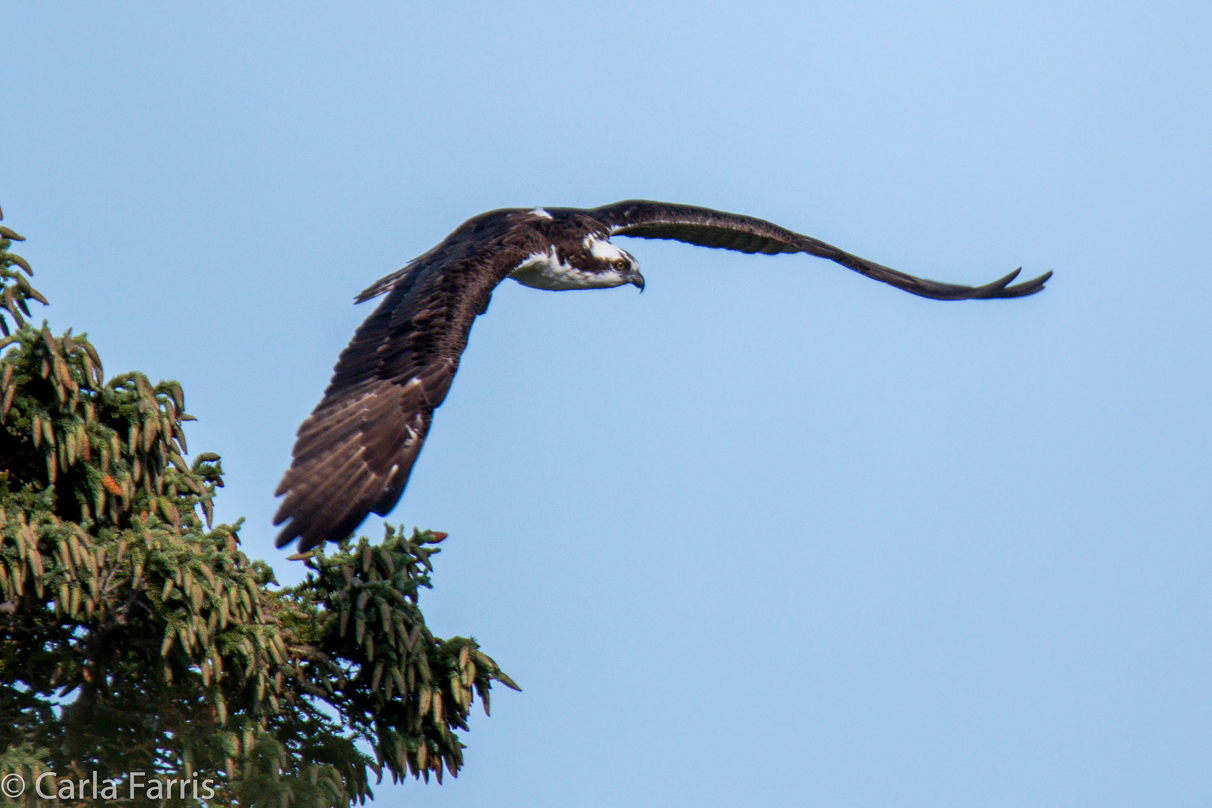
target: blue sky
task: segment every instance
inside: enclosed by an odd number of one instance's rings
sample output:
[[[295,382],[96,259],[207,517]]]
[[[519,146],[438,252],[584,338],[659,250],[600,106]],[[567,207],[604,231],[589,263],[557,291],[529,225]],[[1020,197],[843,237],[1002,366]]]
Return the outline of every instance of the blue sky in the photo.
[[[1045,293],[1020,301],[944,303],[918,299],[808,256],[747,256],[664,242],[629,241],[649,287],[552,294],[505,284],[475,328],[458,377],[392,521],[450,532],[424,611],[438,634],[474,634],[526,691],[501,693],[472,725],[464,775],[443,785],[380,786],[381,805],[1203,806],[1212,803],[1210,350],[1212,151],[1212,10],[1200,3],[566,3],[281,5],[26,4],[4,10],[0,201],[49,300],[51,326],[88,331],[112,374],[132,368],[183,382],[192,414],[191,449],[222,453],[227,474],[218,517],[245,517],[244,546],[293,581],[298,569],[272,548],[273,494],[298,424],[319,399],[337,355],[369,308],[351,299],[479,211],[508,206],[601,204],[637,196],[755,214],[907,272],[952,282],[983,283],[1014,269],[1057,272]]]

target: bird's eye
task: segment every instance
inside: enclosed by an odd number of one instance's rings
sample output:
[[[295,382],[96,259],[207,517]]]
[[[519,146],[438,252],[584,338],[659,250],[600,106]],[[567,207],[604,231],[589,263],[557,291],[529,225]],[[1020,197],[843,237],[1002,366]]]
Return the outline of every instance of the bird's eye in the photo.
[[[618,259],[613,264],[614,268],[619,271],[626,271],[629,267],[628,262],[623,259]]]

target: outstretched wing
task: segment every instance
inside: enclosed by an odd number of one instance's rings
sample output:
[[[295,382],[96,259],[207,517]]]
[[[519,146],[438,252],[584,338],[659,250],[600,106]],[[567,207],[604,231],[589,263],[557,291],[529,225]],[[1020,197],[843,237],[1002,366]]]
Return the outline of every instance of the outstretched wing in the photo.
[[[364,292],[359,301],[386,291],[386,298],[360,327],[341,355],[323,399],[299,429],[290,466],[274,495],[286,495],[274,518],[274,525],[287,522],[275,542],[279,548],[299,537],[299,552],[348,536],[371,511],[385,515],[399,500],[430,427],[433,411],[443,402],[456,372],[475,317],[486,309],[492,290],[520,259],[515,250],[500,248],[469,252],[451,239]]]
[[[761,219],[692,206],[677,205],[641,200],[631,200],[597,208],[586,212],[609,229],[610,234],[646,238],[677,240],[698,245],[750,253],[774,254],[803,252],[831,260],[869,277],[922,297],[943,300],[1020,297],[1040,292],[1051,273],[1011,286],[1020,269],[986,285],[977,287],[943,283],[912,276],[853,255],[821,241],[791,231]]]

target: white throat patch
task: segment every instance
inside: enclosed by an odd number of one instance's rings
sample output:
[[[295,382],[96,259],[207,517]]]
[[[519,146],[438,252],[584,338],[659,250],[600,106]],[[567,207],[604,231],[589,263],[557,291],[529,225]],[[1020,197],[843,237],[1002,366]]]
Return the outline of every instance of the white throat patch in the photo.
[[[514,280],[529,287],[550,290],[567,290],[617,287],[629,283],[628,274],[612,268],[604,271],[592,272],[579,269],[559,259],[554,245],[544,252],[536,252],[527,256],[510,275]],[[619,258],[629,258],[623,251],[606,244],[620,253]]]

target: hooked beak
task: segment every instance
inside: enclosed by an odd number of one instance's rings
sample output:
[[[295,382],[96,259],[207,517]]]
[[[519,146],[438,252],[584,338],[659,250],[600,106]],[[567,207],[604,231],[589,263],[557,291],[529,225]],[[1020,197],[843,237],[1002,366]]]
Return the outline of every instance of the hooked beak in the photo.
[[[645,279],[638,271],[628,274],[625,281],[638,287],[641,292],[643,292],[645,285]]]

